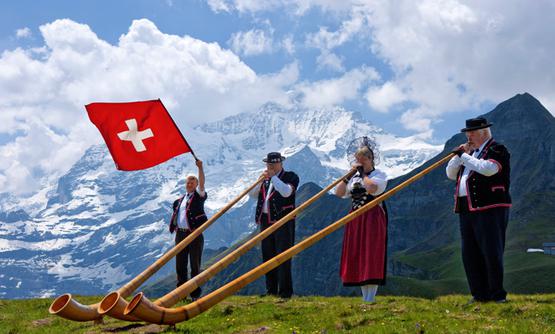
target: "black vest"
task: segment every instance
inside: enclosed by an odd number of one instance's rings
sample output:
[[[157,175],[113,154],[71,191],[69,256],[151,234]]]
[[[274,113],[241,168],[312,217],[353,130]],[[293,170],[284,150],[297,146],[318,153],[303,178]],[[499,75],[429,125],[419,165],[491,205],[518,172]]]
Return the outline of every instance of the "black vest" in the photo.
[[[262,210],[264,201],[268,195],[269,199],[268,202],[269,210],[269,214],[270,223],[274,223],[295,209],[295,196],[299,181],[299,177],[294,172],[282,170],[278,177],[283,182],[292,186],[293,190],[292,194],[288,197],[284,197],[277,191],[273,188],[271,193],[267,194],[268,187],[270,186],[270,181],[266,180],[261,184],[257,202],[255,220],[257,224],[261,223]]]
[[[208,220],[204,210],[204,203],[207,198],[207,194],[205,191],[205,196],[201,197],[199,193],[195,190],[192,197],[190,197],[186,204],[184,208],[186,211],[186,215],[189,225],[193,230],[197,228],[201,225]],[[169,229],[172,234],[177,227],[178,213],[183,201],[186,196],[182,196],[174,202],[173,205],[173,213],[170,222]]]
[[[474,171],[469,172],[466,183],[467,189],[467,198],[469,211],[479,211],[497,207],[511,207],[511,199],[509,191],[510,185],[510,154],[504,145],[496,143],[493,139],[490,139],[480,154],[477,158],[492,161],[498,165],[499,171],[495,174],[488,177]],[[460,179],[464,171],[463,165],[458,172],[456,192],[455,193],[455,212],[459,212],[459,199],[458,195]]]

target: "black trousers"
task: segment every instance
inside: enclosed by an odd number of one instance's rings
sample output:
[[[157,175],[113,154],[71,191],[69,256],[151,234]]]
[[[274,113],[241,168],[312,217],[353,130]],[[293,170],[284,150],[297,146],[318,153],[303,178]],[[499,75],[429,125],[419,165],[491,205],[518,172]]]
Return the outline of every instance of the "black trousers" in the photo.
[[[505,240],[509,214],[509,209],[505,207],[494,208],[481,211],[469,212],[467,205],[461,205],[459,217],[462,246],[462,259],[467,279],[471,293],[476,300],[481,301],[495,301],[505,299],[507,294],[503,286],[503,276],[504,272],[503,257],[505,245]],[[466,198],[463,199],[460,203],[466,203]]]
[[[200,271],[201,259],[204,243],[204,239],[202,233],[196,238],[184,249],[176,255],[177,288],[188,280],[187,266],[190,261],[190,278],[195,277]],[[192,232],[178,229],[176,231],[175,241],[176,245],[187,237]],[[199,287],[189,295],[193,298],[198,298],[201,294],[201,289]]]
[[[295,237],[295,220],[291,220],[282,226],[267,237],[263,239],[261,244],[263,261],[265,262],[270,259],[293,246]],[[291,260],[288,260],[276,268],[266,274],[266,286],[267,294],[272,295],[278,295],[283,298],[290,298],[293,293],[293,289],[291,267]],[[262,214],[261,225],[261,230],[264,230],[270,226],[268,223],[268,218],[266,214]]]

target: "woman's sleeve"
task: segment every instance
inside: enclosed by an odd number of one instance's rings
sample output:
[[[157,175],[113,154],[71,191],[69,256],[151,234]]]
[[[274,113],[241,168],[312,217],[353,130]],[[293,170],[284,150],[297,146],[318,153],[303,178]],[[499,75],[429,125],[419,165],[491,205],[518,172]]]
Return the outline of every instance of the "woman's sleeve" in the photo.
[[[376,196],[382,194],[385,190],[387,186],[387,176],[384,172],[380,171],[375,171],[375,172],[370,178],[377,186],[377,190],[373,193],[370,194]]]

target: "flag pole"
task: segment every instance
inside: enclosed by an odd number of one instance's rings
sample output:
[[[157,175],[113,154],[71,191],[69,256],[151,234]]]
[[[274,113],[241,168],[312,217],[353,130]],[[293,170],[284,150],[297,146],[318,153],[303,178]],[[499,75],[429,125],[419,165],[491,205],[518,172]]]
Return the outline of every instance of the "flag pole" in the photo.
[[[197,162],[199,160],[195,154],[192,147],[187,141],[183,135],[179,128],[171,116],[171,115],[159,97],[158,100],[163,107],[166,112],[173,123],[178,132],[184,141],[190,149],[192,155]]]

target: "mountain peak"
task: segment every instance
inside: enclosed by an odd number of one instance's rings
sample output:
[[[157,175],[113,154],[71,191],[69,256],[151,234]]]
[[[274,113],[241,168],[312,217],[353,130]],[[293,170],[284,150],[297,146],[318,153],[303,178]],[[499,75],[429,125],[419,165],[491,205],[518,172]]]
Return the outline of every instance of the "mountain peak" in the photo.
[[[533,96],[526,92],[521,94],[518,94],[507,100],[501,103],[493,110],[485,115],[488,120],[490,120],[505,123],[511,120],[515,123],[521,123],[525,121],[537,123],[538,122],[542,123],[545,122],[551,123],[555,122],[554,118],[548,110]]]
[[[309,182],[305,183],[300,187],[298,191],[299,201],[303,202],[312,197],[316,194],[322,190],[322,188],[317,184],[313,182]]]
[[[502,124],[504,130],[514,133],[524,134],[532,131],[536,131],[540,128],[551,127],[555,127],[555,119],[547,109],[534,97],[528,93],[521,93],[501,103],[488,113],[483,116],[489,121],[493,122],[493,130],[496,134],[499,130],[498,125]]]

